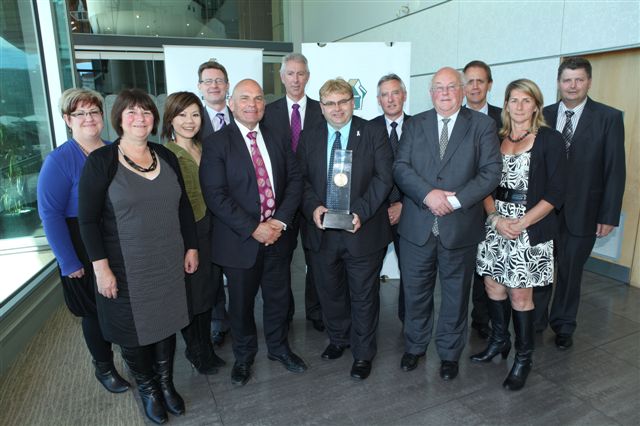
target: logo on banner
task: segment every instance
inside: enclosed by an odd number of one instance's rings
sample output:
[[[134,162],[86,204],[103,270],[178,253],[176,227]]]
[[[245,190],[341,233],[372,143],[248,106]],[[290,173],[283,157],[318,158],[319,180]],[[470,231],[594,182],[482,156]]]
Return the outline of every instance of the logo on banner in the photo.
[[[364,99],[367,91],[362,84],[359,79],[349,79],[349,83],[352,87],[353,94],[354,98],[355,108],[357,110],[362,110],[364,103]]]

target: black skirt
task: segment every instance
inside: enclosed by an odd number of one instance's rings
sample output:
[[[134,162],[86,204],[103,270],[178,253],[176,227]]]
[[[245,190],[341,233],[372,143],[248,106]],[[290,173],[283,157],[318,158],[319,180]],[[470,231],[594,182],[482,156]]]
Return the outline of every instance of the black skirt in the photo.
[[[213,308],[216,287],[213,282],[211,268],[211,222],[210,213],[208,212],[200,221],[196,222],[198,241],[198,251],[199,265],[197,271],[192,274],[186,274],[186,280],[187,295],[190,317],[203,313]]]

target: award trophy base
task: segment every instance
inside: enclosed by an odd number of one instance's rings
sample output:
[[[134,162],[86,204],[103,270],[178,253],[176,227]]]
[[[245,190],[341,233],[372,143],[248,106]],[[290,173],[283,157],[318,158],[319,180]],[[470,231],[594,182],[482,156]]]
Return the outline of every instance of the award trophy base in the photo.
[[[328,211],[324,213],[323,222],[323,227],[326,229],[337,229],[350,231],[354,229],[354,226],[352,222],[354,217],[353,214],[346,213],[333,211]]]

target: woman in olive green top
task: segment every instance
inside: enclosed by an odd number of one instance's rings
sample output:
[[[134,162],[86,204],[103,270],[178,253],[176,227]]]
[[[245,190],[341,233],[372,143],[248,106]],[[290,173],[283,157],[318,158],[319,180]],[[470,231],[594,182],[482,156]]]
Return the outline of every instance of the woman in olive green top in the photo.
[[[214,302],[214,296],[217,292],[216,283],[212,280],[210,259],[211,241],[211,221],[202,194],[199,179],[199,168],[201,156],[201,145],[198,138],[202,126],[203,108],[199,98],[191,92],[176,92],[167,97],[163,119],[162,137],[168,141],[166,145],[178,158],[188,197],[193,210],[197,226],[199,253],[201,261],[198,269],[195,273],[187,275],[186,281],[190,312],[192,322],[181,331],[186,344],[185,356],[201,374],[215,374],[225,362],[215,354],[210,335],[211,312]]]

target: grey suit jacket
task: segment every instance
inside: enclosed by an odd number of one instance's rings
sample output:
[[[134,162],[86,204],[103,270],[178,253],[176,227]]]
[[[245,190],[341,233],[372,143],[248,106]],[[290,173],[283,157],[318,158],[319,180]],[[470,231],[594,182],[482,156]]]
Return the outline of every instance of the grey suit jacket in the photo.
[[[484,237],[482,200],[496,188],[500,181],[502,162],[496,130],[495,121],[486,115],[462,107],[451,133],[444,157],[440,160],[437,115],[434,109],[415,115],[403,128],[402,142],[399,146],[393,170],[396,183],[405,196],[398,232],[403,238],[417,245],[424,245],[430,236],[435,217],[423,203],[424,198],[433,188],[455,192],[462,207],[449,214],[438,219],[441,242],[448,250],[478,244]]]

